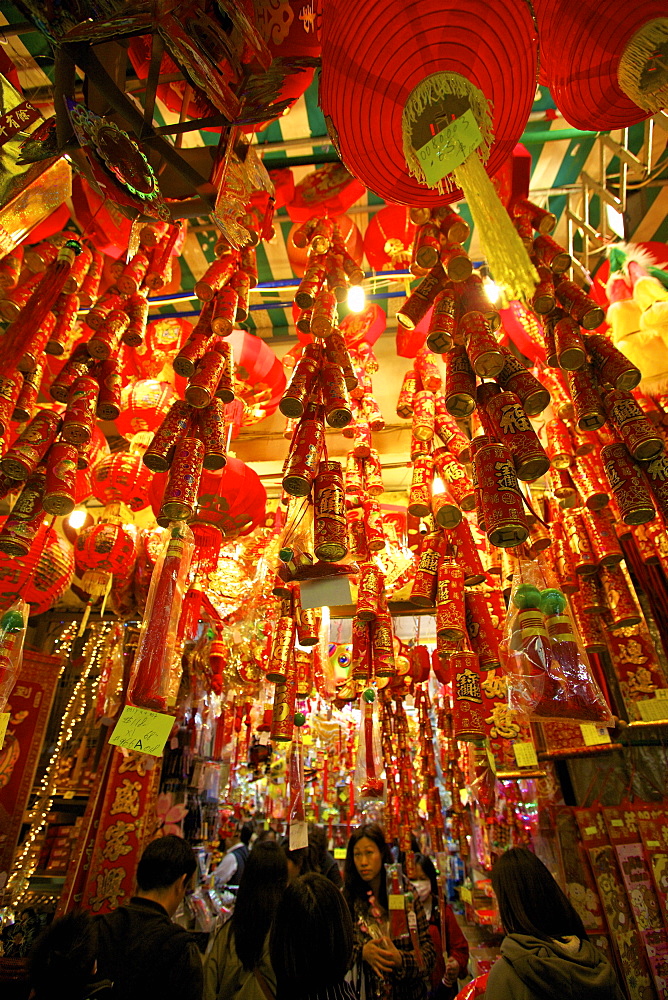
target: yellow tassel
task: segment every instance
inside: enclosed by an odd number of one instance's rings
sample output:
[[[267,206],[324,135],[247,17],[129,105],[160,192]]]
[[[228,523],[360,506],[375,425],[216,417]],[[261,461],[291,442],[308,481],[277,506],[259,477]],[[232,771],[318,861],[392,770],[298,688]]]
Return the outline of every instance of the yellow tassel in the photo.
[[[664,109],[668,103],[668,18],[656,18],[646,23],[629,41],[620,59],[617,75],[619,85],[622,91],[641,108],[656,113]]]
[[[442,195],[457,186],[462,188],[480,237],[490,269],[497,284],[502,285],[509,299],[531,299],[538,277],[527,252],[483,166],[487,160],[493,139],[492,123],[489,103],[482,91],[458,73],[438,72],[427,77],[409,95],[402,114],[402,136],[404,153],[409,173],[422,183],[427,184],[426,177],[413,145],[413,128],[427,109],[454,97],[465,101],[473,115],[482,135],[482,144],[468,156],[465,162],[443,178],[436,186]]]
[[[461,166],[457,167],[454,172],[457,183],[462,189],[481,240],[487,261],[495,282],[503,287],[509,299],[531,299],[538,279],[536,271],[530,260],[528,254],[475,150]]]

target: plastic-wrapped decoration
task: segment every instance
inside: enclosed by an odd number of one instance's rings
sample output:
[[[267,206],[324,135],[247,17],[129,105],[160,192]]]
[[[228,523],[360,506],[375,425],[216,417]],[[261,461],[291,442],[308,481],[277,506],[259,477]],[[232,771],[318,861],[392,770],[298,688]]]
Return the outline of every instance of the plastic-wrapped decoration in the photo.
[[[184,522],[174,522],[171,527],[152,574],[150,587],[129,686],[129,699],[136,706],[162,712],[166,710],[170,668],[174,655],[182,603],[187,586],[188,574],[195,545],[193,533]]]
[[[20,670],[22,659],[24,639],[30,611],[29,605],[20,597],[0,618],[0,714],[4,710]]]
[[[385,786],[383,768],[380,733],[377,714],[375,696],[371,701],[369,692],[365,692],[360,701],[360,719],[358,737],[358,748],[354,781],[360,800],[378,800],[383,798]]]

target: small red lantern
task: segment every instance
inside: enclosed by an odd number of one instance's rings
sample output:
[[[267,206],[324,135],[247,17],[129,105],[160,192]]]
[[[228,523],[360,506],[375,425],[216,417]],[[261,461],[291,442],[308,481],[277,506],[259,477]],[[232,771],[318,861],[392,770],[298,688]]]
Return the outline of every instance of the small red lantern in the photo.
[[[156,430],[177,396],[176,392],[170,383],[151,379],[143,379],[125,387],[122,393],[122,411],[115,422],[120,435],[131,436],[140,432]]]
[[[390,268],[407,268],[410,263],[416,227],[410,218],[410,208],[398,205],[389,205],[380,210],[371,217],[364,238],[364,248],[370,267],[375,270],[380,271]]]
[[[284,367],[267,343],[259,337],[242,330],[233,330],[226,340],[231,345],[234,363],[235,397],[244,403],[244,409],[240,424],[246,426],[253,424],[276,412],[286,386],[286,379]]]
[[[136,546],[137,532],[133,526],[115,522],[121,520],[113,515],[106,515],[107,519],[85,529],[78,535],[75,546],[75,562],[77,575],[81,576],[83,589],[93,597],[105,595],[113,575],[127,576],[133,567],[136,557]]]
[[[154,474],[143,463],[141,453],[131,451],[129,452],[112,454],[97,463],[92,473],[92,492],[94,497],[105,505],[123,503],[132,511],[139,511],[149,505],[149,488]]]
[[[74,552],[71,546],[61,539],[53,529],[48,529],[44,546],[37,560],[32,577],[22,591],[22,596],[31,606],[31,615],[38,615],[48,610],[60,599],[71,584],[74,573]]]

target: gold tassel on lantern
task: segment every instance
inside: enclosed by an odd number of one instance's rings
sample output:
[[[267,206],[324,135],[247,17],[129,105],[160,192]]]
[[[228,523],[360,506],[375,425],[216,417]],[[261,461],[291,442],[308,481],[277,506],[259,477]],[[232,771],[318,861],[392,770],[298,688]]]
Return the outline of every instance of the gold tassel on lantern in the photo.
[[[430,75],[411,92],[404,108],[402,119],[403,148],[409,173],[420,182],[437,188],[442,195],[457,185],[461,187],[479,233],[487,261],[497,283],[503,286],[509,298],[530,300],[539,278],[525,247],[483,166],[488,158],[493,137],[488,101],[483,93],[462,75],[454,73],[439,72]],[[464,128],[468,147],[460,146],[466,155],[462,162],[435,183],[427,178],[418,150],[413,146],[414,126],[430,106],[447,103],[452,97],[468,101],[469,110],[444,128],[451,130],[458,121]],[[458,135],[452,138],[453,144],[461,141]],[[480,137],[475,145],[476,130]]]
[[[668,105],[668,72],[666,65],[665,52],[668,45],[668,18],[655,18],[643,25],[629,40],[620,59],[617,74],[620,89],[638,106],[652,113],[658,113]]]

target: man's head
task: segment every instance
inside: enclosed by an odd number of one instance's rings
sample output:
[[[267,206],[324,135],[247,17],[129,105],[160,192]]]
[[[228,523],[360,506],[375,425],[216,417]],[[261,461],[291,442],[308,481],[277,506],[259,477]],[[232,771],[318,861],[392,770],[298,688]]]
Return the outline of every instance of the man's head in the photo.
[[[140,896],[153,899],[161,903],[171,916],[175,912],[196,869],[196,860],[193,850],[187,842],[178,836],[168,835],[150,843],[143,852],[138,865],[136,877]]]
[[[253,824],[250,822],[244,822],[241,827],[239,834],[239,838],[242,844],[248,846],[252,838],[253,832]]]

